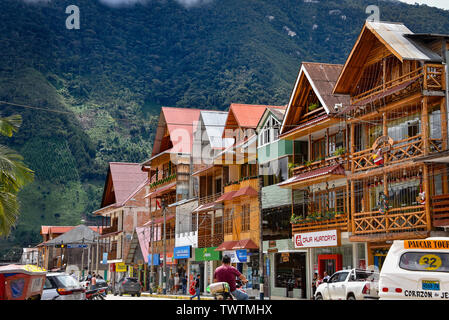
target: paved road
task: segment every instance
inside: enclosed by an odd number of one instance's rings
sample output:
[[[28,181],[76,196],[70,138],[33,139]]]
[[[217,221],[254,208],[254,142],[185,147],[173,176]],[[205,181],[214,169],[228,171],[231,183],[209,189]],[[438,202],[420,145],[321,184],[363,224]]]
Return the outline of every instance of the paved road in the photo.
[[[173,300],[169,298],[156,297],[152,297],[144,296],[143,295],[139,297],[136,296],[132,297],[131,295],[115,296],[112,294],[108,294],[106,298],[106,300]]]

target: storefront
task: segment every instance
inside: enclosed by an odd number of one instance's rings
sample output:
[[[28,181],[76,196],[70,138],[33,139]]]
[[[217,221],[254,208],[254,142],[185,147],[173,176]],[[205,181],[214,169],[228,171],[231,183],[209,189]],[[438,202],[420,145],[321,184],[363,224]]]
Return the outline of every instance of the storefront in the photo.
[[[207,289],[207,286],[213,282],[213,275],[216,268],[221,265],[221,251],[215,251],[216,247],[210,247],[206,248],[196,248],[194,252],[195,260],[197,265],[203,263],[203,271],[204,275],[202,279],[203,279],[203,287]],[[200,268],[195,267],[195,271],[201,272]]]
[[[173,272],[177,273],[181,277],[185,276],[187,272],[188,269],[189,259],[191,259],[192,253],[192,247],[190,246],[181,246],[179,247],[175,247],[174,249],[173,256],[177,261],[176,270]]]
[[[234,266],[247,278],[248,282],[246,285],[246,289],[247,293],[251,296],[258,296],[259,294],[258,290],[260,286],[259,281],[259,253],[255,250],[240,249],[238,250],[227,250],[223,251],[223,255],[228,255],[231,259],[231,264]]]
[[[160,255],[158,254],[148,254],[148,264],[149,282],[151,285],[152,281],[152,266],[153,264],[154,272],[154,281],[153,281],[156,286],[159,284],[159,274],[158,270],[160,265]]]
[[[366,249],[365,244],[361,243],[350,242],[348,232],[341,232],[338,230],[325,230],[322,231],[294,234],[293,241],[295,248],[307,252],[307,279],[309,280],[307,284],[307,297],[311,297],[312,293],[311,281],[313,278],[314,272],[323,277],[325,271],[330,276],[335,272],[340,270],[356,268],[366,268]]]

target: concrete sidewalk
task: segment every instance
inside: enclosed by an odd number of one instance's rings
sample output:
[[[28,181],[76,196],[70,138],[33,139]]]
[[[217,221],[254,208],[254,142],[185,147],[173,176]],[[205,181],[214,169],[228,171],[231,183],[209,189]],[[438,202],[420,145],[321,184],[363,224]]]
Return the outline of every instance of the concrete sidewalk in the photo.
[[[143,296],[147,296],[157,298],[158,298],[179,299],[190,300],[190,295],[176,294],[163,294],[146,292],[142,292],[141,295]],[[205,294],[206,295],[201,295],[200,298],[202,300],[213,300],[213,298],[211,295]],[[194,300],[198,300],[197,296],[196,298],[195,296]]]

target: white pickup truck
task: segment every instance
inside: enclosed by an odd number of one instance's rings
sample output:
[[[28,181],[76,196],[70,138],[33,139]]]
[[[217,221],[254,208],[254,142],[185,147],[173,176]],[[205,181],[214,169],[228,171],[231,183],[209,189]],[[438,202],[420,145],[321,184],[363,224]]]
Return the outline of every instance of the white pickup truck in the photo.
[[[315,300],[352,300],[375,299],[379,298],[378,282],[379,276],[378,272],[367,270],[352,269],[350,270],[342,270],[335,273],[328,279],[330,280],[324,282],[319,285],[315,293]]]

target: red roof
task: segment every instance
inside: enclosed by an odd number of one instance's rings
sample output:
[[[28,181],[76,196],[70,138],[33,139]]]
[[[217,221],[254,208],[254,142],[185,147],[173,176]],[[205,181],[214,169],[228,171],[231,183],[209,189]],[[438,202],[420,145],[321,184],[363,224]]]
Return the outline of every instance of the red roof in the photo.
[[[201,109],[182,108],[166,107],[162,107],[160,118],[155,140],[153,146],[152,156],[159,154],[161,152],[166,151],[161,144],[164,137],[165,124],[169,132],[170,138],[173,146],[170,150],[175,153],[191,153],[193,138],[193,129],[195,122],[199,121],[200,113]]]
[[[158,218],[156,218],[153,222],[151,218],[147,223],[146,223],[142,226],[151,226],[153,224],[157,224],[162,223],[164,222],[164,218],[163,216]],[[165,219],[167,221],[171,220],[171,219],[175,218],[175,215],[167,215]]]
[[[77,226],[41,226],[41,235],[48,234],[62,234],[67,232],[75,228]],[[97,232],[97,226],[88,226],[90,229],[96,232]],[[100,232],[101,234],[102,227],[99,227]]]
[[[123,205],[128,199],[131,194],[135,193],[136,189],[141,186],[147,181],[148,177],[148,173],[143,171],[141,164],[137,163],[131,163],[111,162],[109,165],[112,180],[113,188],[113,192],[115,193],[116,205]]]
[[[231,191],[226,193],[225,193],[218,198],[215,202],[219,202],[232,200],[233,195],[238,191]]]
[[[232,198],[236,198],[242,196],[258,196],[258,192],[253,188],[251,186],[247,186],[238,190],[232,197]]]
[[[303,173],[293,177],[283,182],[278,184],[278,186],[283,186],[314,178],[328,174],[345,175],[345,173],[344,169],[340,164],[336,164],[331,166],[320,168]]]
[[[232,240],[233,241],[225,241],[218,246],[215,250],[216,251],[232,250],[232,248],[240,241],[236,241]]]
[[[240,104],[232,103],[229,110],[229,114],[232,112],[239,126],[243,128],[251,128],[255,129],[260,119],[267,108],[271,108],[286,109],[287,106],[280,106],[262,105]]]
[[[256,249],[260,248],[255,244],[253,240],[249,239],[243,239],[245,240],[240,240],[236,242],[236,243],[232,248],[233,250],[246,249]]]

